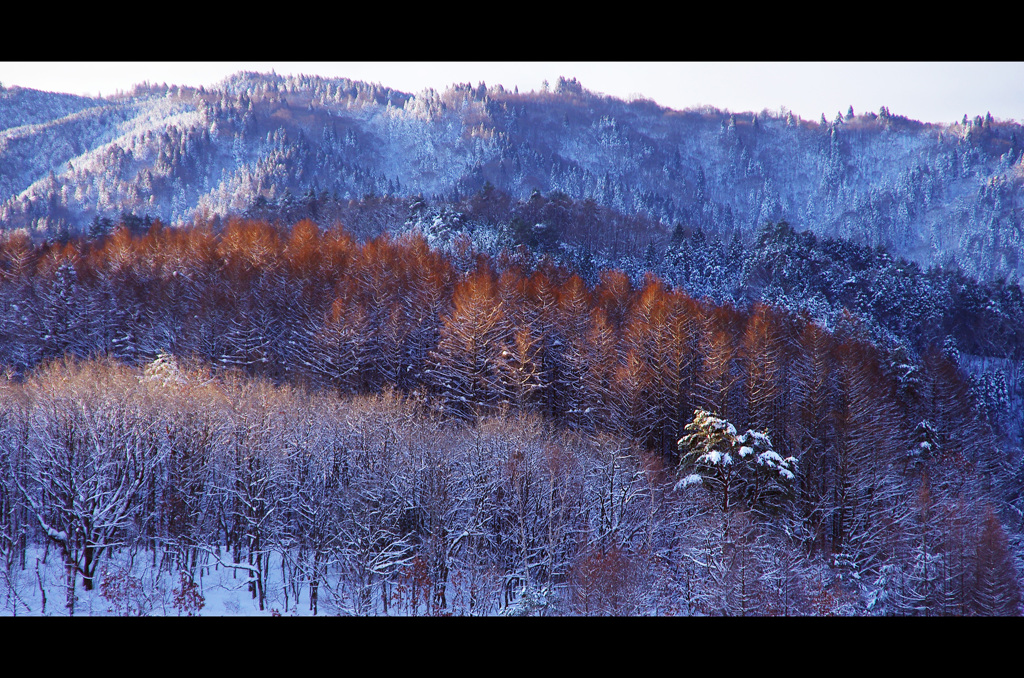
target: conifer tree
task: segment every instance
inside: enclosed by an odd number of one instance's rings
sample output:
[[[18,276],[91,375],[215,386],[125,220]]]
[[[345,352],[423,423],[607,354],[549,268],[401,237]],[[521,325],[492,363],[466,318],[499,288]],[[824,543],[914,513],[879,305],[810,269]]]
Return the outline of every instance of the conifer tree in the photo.
[[[498,348],[506,339],[502,332],[505,311],[498,297],[496,281],[493,272],[486,266],[467,275],[454,289],[450,314],[444,318],[437,347],[431,356],[431,382],[445,398],[446,406],[452,414],[460,418],[471,419],[488,411],[497,402]]]
[[[1021,593],[1019,577],[1005,531],[994,511],[989,507],[985,512],[977,545],[972,586],[971,607],[973,614],[985,616],[1019,616],[1021,612]]]
[[[696,410],[692,421],[686,427],[687,432],[678,442],[681,457],[680,472],[692,471],[676,484],[680,488],[695,484],[702,484],[721,498],[721,512],[728,514],[734,506],[761,511],[779,506],[779,499],[789,495],[796,480],[796,460],[791,457],[783,459],[772,448],[770,439],[763,433],[751,430],[739,435],[731,423],[704,410]]]

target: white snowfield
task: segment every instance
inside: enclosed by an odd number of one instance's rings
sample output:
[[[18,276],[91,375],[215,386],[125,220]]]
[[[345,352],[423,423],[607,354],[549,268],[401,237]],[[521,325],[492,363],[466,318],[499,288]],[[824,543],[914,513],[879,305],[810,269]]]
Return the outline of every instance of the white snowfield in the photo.
[[[75,589],[74,617],[143,616],[185,617],[282,616],[312,616],[308,583],[295,582],[293,565],[287,555],[271,552],[265,580],[266,596],[263,610],[249,586],[255,582],[253,568],[245,562],[236,564],[225,550],[199,556],[203,566],[195,568],[194,579],[159,556],[154,566],[152,552],[135,552],[125,549],[109,557],[101,568],[93,591],[85,591],[79,574]],[[495,582],[494,605],[488,607],[483,600],[472,600],[471,590],[450,587],[446,609],[440,609],[413,587],[391,587],[386,613],[379,591],[368,600],[351,591],[338,591],[325,581],[319,588],[317,616],[361,616],[512,615],[521,613],[522,606],[541,593],[514,588],[509,606],[502,606],[501,582]],[[60,554],[54,549],[32,547],[28,551],[25,570],[16,563],[7,571],[0,571],[0,616],[14,617],[69,616],[66,601],[66,575]]]

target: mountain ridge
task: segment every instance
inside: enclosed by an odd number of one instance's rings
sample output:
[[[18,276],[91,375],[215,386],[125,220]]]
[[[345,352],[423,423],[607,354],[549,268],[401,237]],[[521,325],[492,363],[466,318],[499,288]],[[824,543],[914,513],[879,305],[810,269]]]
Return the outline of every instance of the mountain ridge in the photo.
[[[414,95],[356,80],[241,72],[208,89],[150,84],[101,100],[10,88],[0,100],[0,120],[32,121],[0,131],[0,225],[7,229],[25,228],[38,239],[84,231],[93,218],[148,214],[169,223],[189,222],[198,214],[239,214],[258,200],[278,201],[283,195],[325,191],[344,199],[367,195],[420,196],[453,202],[490,184],[517,199],[555,191],[629,213],[644,213],[669,230],[676,221],[730,239],[735,232],[748,243],[765,222],[785,220],[799,229],[888,249],[923,264],[956,264],[980,279],[1019,279],[1024,270],[1024,229],[1019,208],[1024,176],[1021,125],[981,116],[951,124],[922,123],[887,111],[838,114],[834,120],[805,121],[786,110],[734,113],[708,106],[678,112],[644,99],[625,101],[587,91],[577,80],[561,78],[546,92],[512,93],[499,86],[456,84],[441,93],[430,88]]]

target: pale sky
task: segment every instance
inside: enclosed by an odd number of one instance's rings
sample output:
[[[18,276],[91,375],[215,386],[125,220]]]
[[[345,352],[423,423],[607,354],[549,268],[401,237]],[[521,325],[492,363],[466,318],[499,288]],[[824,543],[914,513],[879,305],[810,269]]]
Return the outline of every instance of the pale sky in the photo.
[[[211,86],[239,70],[346,77],[376,83],[413,94],[430,87],[440,91],[455,83],[502,85],[507,89],[538,90],[545,79],[553,86],[558,77],[575,78],[588,90],[622,98],[641,96],[676,110],[705,104],[736,112],[789,109],[803,119],[816,120],[824,113],[829,121],[852,105],[856,113],[876,111],[884,104],[892,113],[927,122],[950,122],[991,112],[996,119],[1024,122],[1024,62],[462,62],[192,62],[0,62],[0,83],[50,91],[106,96],[146,80],[171,85]]]

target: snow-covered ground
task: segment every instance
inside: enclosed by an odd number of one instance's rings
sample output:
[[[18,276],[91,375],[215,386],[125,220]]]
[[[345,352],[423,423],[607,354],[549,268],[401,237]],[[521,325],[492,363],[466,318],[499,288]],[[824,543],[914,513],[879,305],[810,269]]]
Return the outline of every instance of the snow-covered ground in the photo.
[[[210,558],[210,566],[197,568],[193,590],[186,576],[184,588],[181,573],[159,562],[154,566],[151,552],[141,552],[133,559],[123,552],[101,565],[96,585],[92,591],[85,591],[79,575],[76,582],[74,616],[242,616],[311,615],[307,591],[296,601],[293,596],[286,602],[282,584],[280,558],[274,558],[263,611],[250,590],[246,571],[222,566]],[[58,551],[33,548],[29,550],[24,571],[16,563],[10,572],[0,572],[0,616],[68,616],[65,570]],[[321,605],[320,614],[336,612],[329,612]]]
[[[193,579],[174,566],[171,558],[154,560],[152,551],[140,551],[132,555],[126,550],[104,559],[98,571],[94,589],[86,592],[81,575],[76,575],[73,617],[145,616],[182,616],[225,617],[250,616],[440,616],[536,614],[549,604],[550,591],[524,590],[520,585],[506,588],[506,577],[464,577],[455,572],[449,583],[443,608],[433,596],[433,587],[416,580],[414,567],[411,576],[386,585],[376,580],[360,599],[354,591],[337,589],[338,576],[329,574],[320,585],[316,612],[311,607],[309,582],[296,582],[288,562],[282,564],[281,553],[271,552],[265,580],[265,598],[262,610],[251,588],[247,564],[234,566],[227,551],[204,558],[207,565],[197,568]],[[65,570],[58,550],[29,547],[24,570],[18,563],[0,572],[0,617],[69,617]],[[383,597],[389,601],[385,610]]]

